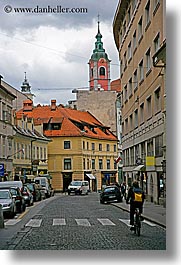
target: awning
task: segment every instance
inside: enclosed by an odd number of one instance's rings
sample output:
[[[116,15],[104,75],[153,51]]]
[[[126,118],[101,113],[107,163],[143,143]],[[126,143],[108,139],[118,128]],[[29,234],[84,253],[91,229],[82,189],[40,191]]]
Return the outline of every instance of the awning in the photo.
[[[145,165],[140,165],[136,167],[132,170],[135,171],[140,171],[144,166]]]
[[[91,179],[96,179],[94,178],[96,177],[91,174],[86,174],[86,176],[87,176]]]

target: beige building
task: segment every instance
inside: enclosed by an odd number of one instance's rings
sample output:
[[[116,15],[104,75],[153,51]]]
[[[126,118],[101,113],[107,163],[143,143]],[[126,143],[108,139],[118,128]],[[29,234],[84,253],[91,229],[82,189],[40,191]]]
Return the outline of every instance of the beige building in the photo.
[[[4,179],[4,175],[8,179],[10,178],[12,170],[13,164],[12,166],[12,161],[10,157],[13,152],[13,132],[12,117],[13,101],[16,97],[15,95],[8,91],[2,83],[2,77],[0,74],[0,181]]]
[[[156,203],[163,201],[165,196],[164,189],[166,178],[162,165],[165,159],[165,153],[163,151],[165,144],[165,132],[166,128],[165,123],[165,62],[163,61],[159,66],[153,63],[153,57],[166,42],[165,27],[165,0],[129,0],[131,1],[120,0],[114,17],[113,28],[115,42],[119,53],[120,65],[120,76],[122,91],[122,104],[121,108],[122,114],[122,127],[123,131],[122,138],[122,144],[124,159],[123,166],[124,178],[129,186],[134,178],[139,180],[147,195],[147,198]]]

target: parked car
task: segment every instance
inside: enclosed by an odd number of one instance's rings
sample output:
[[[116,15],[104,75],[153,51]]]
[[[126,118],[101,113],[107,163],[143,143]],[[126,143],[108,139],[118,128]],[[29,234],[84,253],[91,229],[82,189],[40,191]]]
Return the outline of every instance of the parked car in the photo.
[[[28,188],[32,194],[33,196],[33,200],[34,202],[42,200],[41,199],[41,193],[40,188],[41,188],[38,184],[34,183],[27,183],[23,185],[27,187],[28,187]]]
[[[12,194],[14,199],[15,199],[16,208],[16,212],[19,213],[21,213],[25,211],[26,207],[25,199],[24,198],[19,187],[12,187],[9,189]]]
[[[51,190],[47,177],[36,177],[34,180],[36,184],[38,184],[42,186],[45,191],[46,197],[47,198],[49,198],[51,195]]]
[[[33,205],[34,201],[33,203],[33,196],[31,192],[30,191],[27,186],[23,186],[22,190],[22,194],[25,200],[25,203],[29,206]]]
[[[20,189],[21,190],[23,186],[23,185],[22,181],[3,181],[5,182],[0,182],[0,188],[6,188],[15,187],[19,187]]]
[[[87,196],[89,189],[89,182],[87,181],[72,181],[68,187],[68,195],[70,195],[72,193],[76,195],[77,194],[81,195],[82,194],[86,194]]]
[[[117,201],[118,202],[122,202],[122,194],[120,190],[117,186],[113,186],[114,185],[110,186],[106,186],[105,189],[104,187],[100,194],[100,203],[109,202]]]
[[[2,205],[3,215],[4,215],[8,214],[7,215],[12,218],[15,216],[16,210],[16,206],[15,201],[9,189],[1,189],[0,192],[0,204]]]

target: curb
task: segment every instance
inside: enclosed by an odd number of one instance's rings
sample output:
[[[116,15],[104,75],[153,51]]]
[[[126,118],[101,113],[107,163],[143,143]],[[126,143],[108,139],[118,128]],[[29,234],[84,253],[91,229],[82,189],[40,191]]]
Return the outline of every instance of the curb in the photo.
[[[141,215],[145,218],[144,219],[156,224],[164,228],[166,228],[166,225],[156,220],[151,218],[151,217],[146,216],[143,214]],[[130,212],[129,209],[126,208],[122,206],[118,205],[114,203],[111,203],[111,205],[116,206],[114,207],[120,208],[120,209],[129,213]]]

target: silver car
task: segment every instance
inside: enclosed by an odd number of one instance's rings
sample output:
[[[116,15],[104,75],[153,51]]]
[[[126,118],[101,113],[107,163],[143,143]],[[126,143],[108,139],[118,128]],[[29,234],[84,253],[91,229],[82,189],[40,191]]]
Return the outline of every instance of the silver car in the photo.
[[[2,206],[2,210],[4,215],[6,215],[6,214],[11,217],[13,218],[15,216],[16,210],[15,201],[10,191],[8,190],[10,189],[0,189],[0,203]]]

